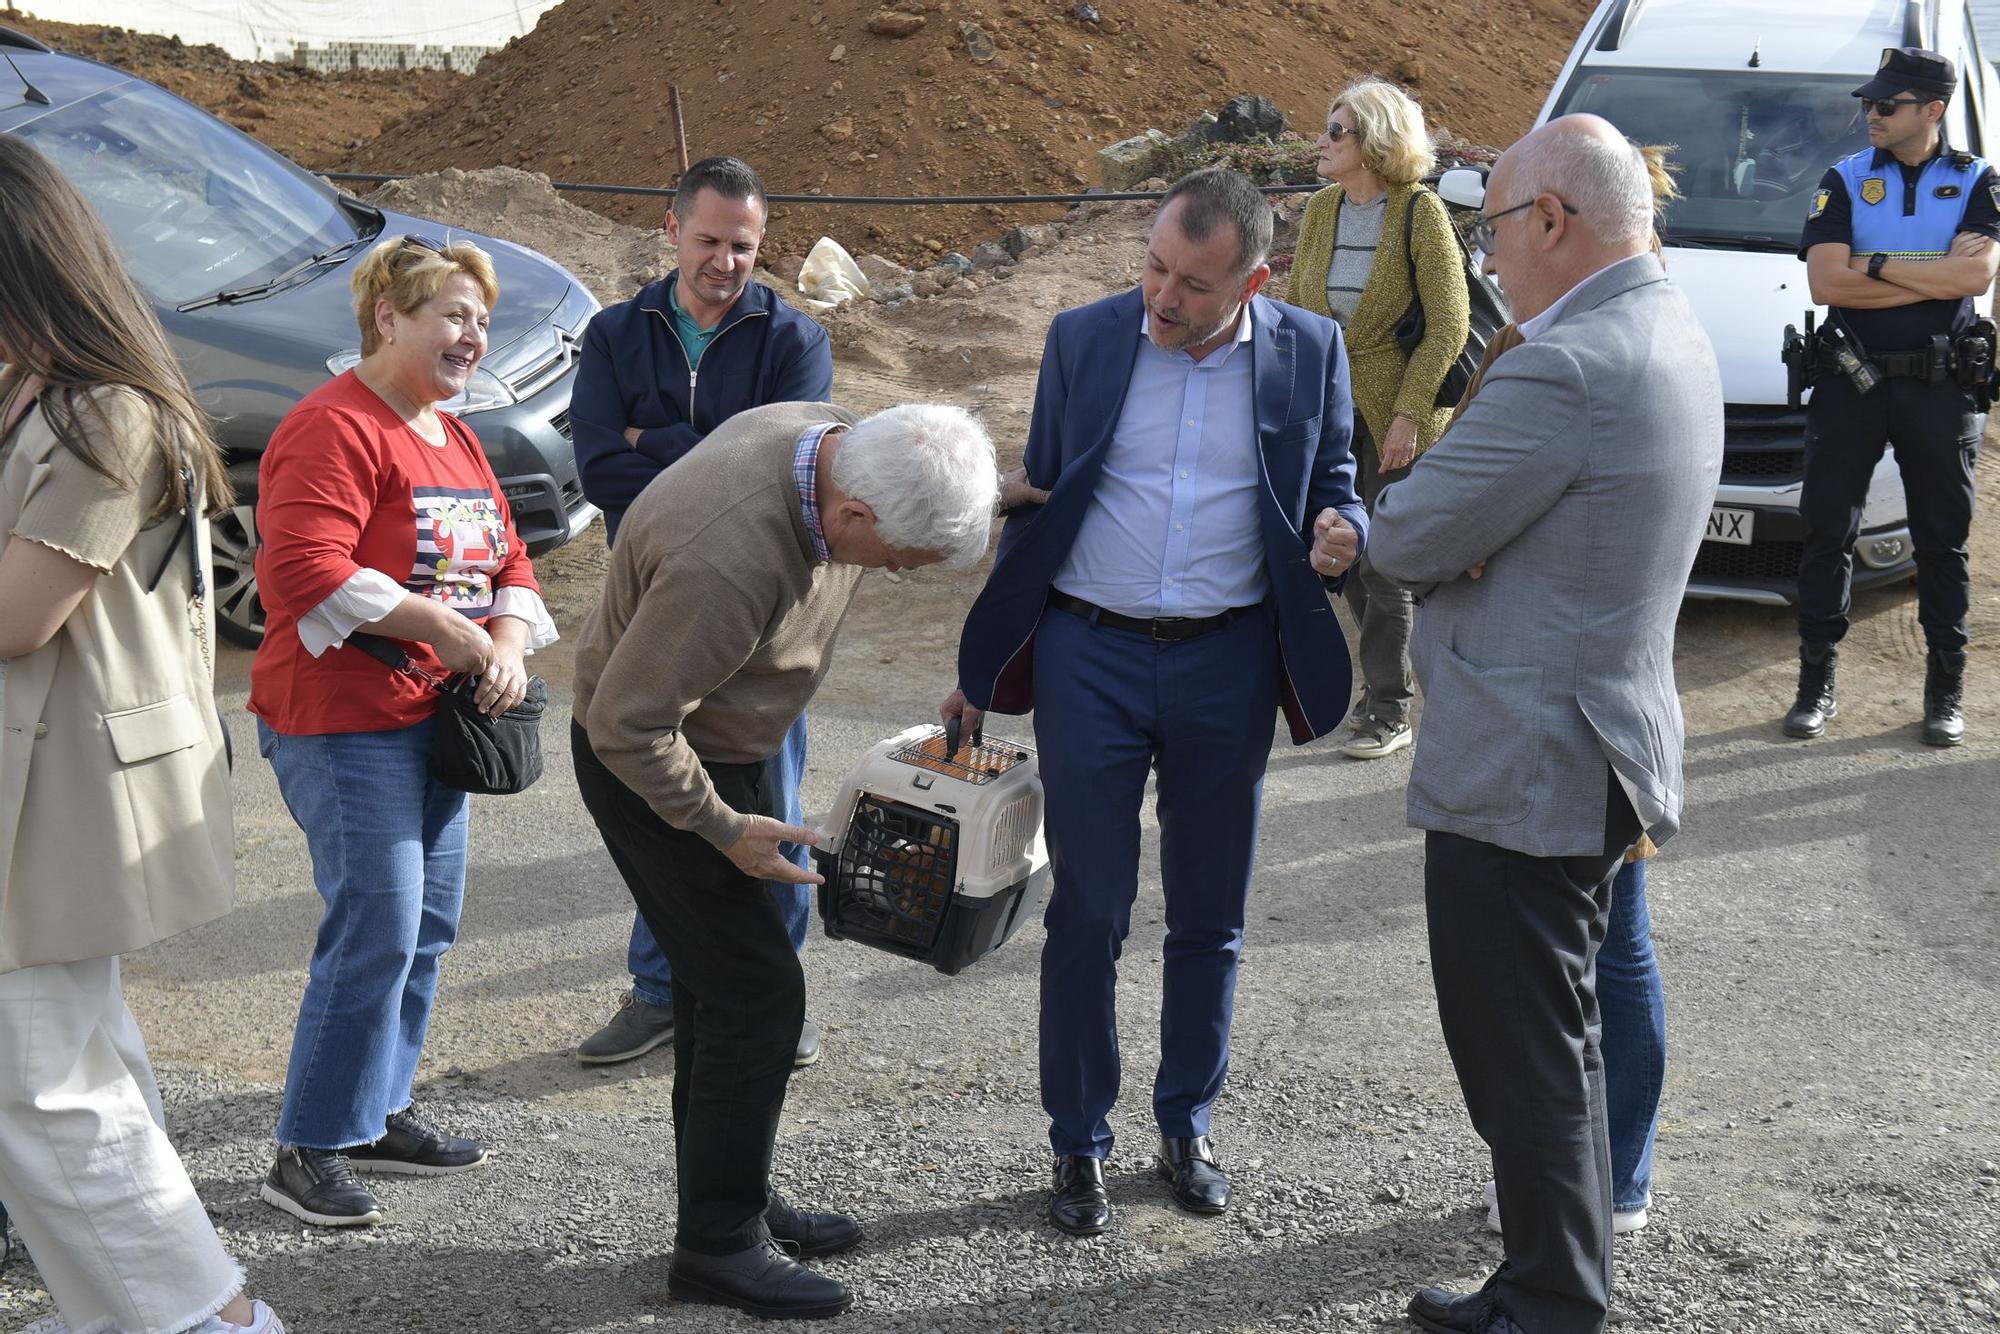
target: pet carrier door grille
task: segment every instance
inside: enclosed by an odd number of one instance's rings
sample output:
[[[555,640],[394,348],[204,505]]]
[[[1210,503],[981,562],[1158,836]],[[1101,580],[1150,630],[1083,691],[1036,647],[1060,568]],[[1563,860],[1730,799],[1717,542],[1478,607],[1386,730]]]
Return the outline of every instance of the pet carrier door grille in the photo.
[[[859,796],[839,857],[836,906],[841,933],[926,950],[936,942],[956,881],[958,829],[956,821],[866,793]]]

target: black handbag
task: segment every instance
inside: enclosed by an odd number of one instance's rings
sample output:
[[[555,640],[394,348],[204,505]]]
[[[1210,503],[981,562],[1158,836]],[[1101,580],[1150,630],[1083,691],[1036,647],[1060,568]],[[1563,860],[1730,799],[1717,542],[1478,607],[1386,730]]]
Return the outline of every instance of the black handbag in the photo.
[[[1504,297],[1474,261],[1455,225],[1450,228],[1459,251],[1461,272],[1468,289],[1470,316],[1467,340],[1447,372],[1434,401],[1439,408],[1455,407],[1463,398],[1494,334],[1510,320]],[[1419,195],[1427,192],[1418,186],[1405,213],[1404,247],[1412,294],[1410,304],[1394,328],[1391,335],[1406,357],[1412,356],[1424,339],[1427,325],[1417,281],[1413,251],[1413,221]]]
[[[544,759],[539,728],[549,700],[546,681],[531,675],[523,700],[497,717],[488,716],[476,706],[477,678],[460,673],[441,679],[413,663],[406,652],[391,640],[369,634],[352,634],[347,641],[400,673],[425,683],[438,694],[440,706],[436,714],[429,768],[432,778],[447,786],[477,795],[517,795],[535,783],[543,773]]]

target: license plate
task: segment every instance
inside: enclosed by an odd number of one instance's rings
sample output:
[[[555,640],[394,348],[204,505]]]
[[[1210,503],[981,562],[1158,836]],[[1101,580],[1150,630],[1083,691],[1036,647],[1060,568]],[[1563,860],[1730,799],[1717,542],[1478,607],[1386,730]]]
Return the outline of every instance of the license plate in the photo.
[[[1711,512],[1705,535],[1705,540],[1738,545],[1751,545],[1755,510],[1714,507]]]

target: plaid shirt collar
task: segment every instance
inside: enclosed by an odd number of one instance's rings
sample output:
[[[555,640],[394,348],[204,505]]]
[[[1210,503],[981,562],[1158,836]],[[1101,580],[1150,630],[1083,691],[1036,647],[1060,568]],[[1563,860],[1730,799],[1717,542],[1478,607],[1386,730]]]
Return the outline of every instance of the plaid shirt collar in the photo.
[[[793,466],[803,517],[815,559],[822,564],[830,561],[830,553],[819,514],[817,500],[817,465],[821,442],[828,432],[838,428],[839,423],[825,423],[809,428],[799,438],[795,450]]]

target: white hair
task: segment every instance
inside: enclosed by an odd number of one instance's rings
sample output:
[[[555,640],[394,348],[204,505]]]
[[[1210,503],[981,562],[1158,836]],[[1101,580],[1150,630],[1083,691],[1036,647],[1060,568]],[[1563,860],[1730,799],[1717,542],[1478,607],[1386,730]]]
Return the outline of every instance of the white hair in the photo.
[[[1572,206],[1600,243],[1613,246],[1646,241],[1654,224],[1655,197],[1651,176],[1641,150],[1623,137],[1571,131],[1558,127],[1530,137],[1510,151],[1512,196],[1525,200],[1552,191]]]
[[[866,417],[847,431],[832,464],[832,482],[839,490],[867,504],[875,513],[877,537],[893,548],[944,553],[946,566],[960,569],[978,562],[987,548],[999,490],[994,445],[980,424],[964,409],[942,404],[911,404],[892,407]]]

